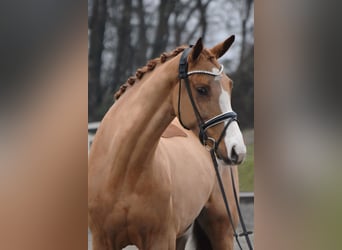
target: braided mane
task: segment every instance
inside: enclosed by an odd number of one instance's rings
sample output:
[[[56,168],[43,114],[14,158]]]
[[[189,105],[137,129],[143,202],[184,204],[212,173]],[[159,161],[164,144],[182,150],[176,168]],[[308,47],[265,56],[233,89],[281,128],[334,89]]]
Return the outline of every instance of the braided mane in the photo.
[[[136,81],[142,79],[145,73],[151,72],[156,67],[158,63],[163,63],[167,61],[169,59],[176,56],[180,53],[184,51],[184,49],[188,46],[180,46],[170,52],[163,52],[159,58],[157,58],[149,60],[147,64],[136,71],[135,76],[133,76],[129,77],[127,81],[122,85],[120,86],[119,90],[115,93],[114,98],[115,96],[115,100],[117,100],[125,93],[126,89],[134,85]]]

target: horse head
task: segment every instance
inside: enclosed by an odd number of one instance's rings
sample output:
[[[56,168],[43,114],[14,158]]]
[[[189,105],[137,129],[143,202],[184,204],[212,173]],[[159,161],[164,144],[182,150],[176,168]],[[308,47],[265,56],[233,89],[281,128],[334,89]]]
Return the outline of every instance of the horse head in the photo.
[[[223,72],[223,66],[216,60],[226,53],[234,40],[234,35],[222,42],[209,49],[204,48],[201,37],[193,47],[184,50],[180,60],[179,69],[180,84],[174,90],[172,102],[174,110],[183,126],[199,135],[201,141],[207,148],[215,150],[217,158],[222,160],[227,164],[232,165],[239,164],[244,160],[246,153],[246,147],[244,143],[242,134],[238,125],[236,113],[232,111],[231,99],[233,84],[232,80]]]

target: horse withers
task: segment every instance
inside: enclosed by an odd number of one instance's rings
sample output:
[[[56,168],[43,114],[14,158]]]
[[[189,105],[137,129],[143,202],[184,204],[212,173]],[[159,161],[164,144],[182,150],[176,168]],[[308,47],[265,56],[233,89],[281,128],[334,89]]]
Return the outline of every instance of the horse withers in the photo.
[[[210,49],[204,49],[201,38],[192,48],[181,46],[169,53],[164,53],[158,58],[151,60],[123,85],[115,95],[117,100],[104,117],[97,131],[90,151],[88,167],[88,194],[89,226],[92,233],[93,249],[121,249],[128,245],[135,245],[142,250],[164,250],[184,249],[190,236],[194,239],[196,249],[233,249],[233,229],[238,223],[236,207],[231,207],[234,226],[229,222],[215,176],[210,156],[206,147],[215,147],[215,153],[220,165],[220,172],[224,182],[228,200],[234,200],[231,184],[229,168],[233,168],[233,172],[238,188],[237,166],[245,157],[246,149],[240,129],[235,118],[228,115],[233,113],[231,105],[232,82],[223,71],[223,66],[216,60],[225,53],[234,41],[234,35]],[[184,79],[180,79],[180,68],[180,62],[186,64]]]

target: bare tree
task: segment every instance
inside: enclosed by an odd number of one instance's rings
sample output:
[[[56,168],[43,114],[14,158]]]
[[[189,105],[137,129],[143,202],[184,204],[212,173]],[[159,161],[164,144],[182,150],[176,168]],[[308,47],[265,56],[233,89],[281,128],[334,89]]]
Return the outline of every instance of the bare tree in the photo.
[[[254,0],[176,0],[172,1],[136,0],[109,0],[107,5],[107,0],[92,0],[93,5],[90,9],[89,28],[90,33],[89,40],[89,120],[95,120],[100,119],[107,109],[113,102],[113,94],[120,85],[126,81],[129,76],[134,74],[135,70],[145,64],[147,60],[158,56],[163,52],[179,45],[193,42],[201,36],[209,42],[219,42],[215,37],[221,33],[234,33],[242,36],[235,44],[236,52],[230,53],[234,58],[227,59],[221,58],[222,62],[230,68],[235,84],[233,101],[238,112],[250,112],[254,109],[250,101],[253,100],[253,41],[248,41],[252,34],[251,26],[251,16]],[[240,117],[240,121],[243,125],[251,123]],[[100,76],[102,71],[102,83]],[[235,65],[230,63],[236,61]]]
[[[138,0],[138,4],[137,13],[139,20],[139,50],[146,52],[148,48],[147,31],[146,33],[147,28],[146,21],[145,23],[145,18],[146,14],[143,0]],[[147,53],[137,53],[136,57],[136,61],[137,65],[141,65],[145,63],[147,59]]]
[[[197,25],[193,27],[192,31],[189,33],[186,39],[186,41],[190,41],[192,40],[199,29],[201,30],[201,33],[200,35],[204,41],[206,33],[206,32],[208,24],[207,18],[206,13],[207,15],[207,8],[210,2],[210,0],[205,1],[199,0],[197,0],[195,7],[198,11],[200,16],[198,20]]]
[[[123,9],[120,22],[118,23],[117,28],[118,39],[118,43],[116,51],[116,61],[115,65],[114,74],[116,80],[111,87],[112,90],[115,90],[117,86],[114,84],[119,82],[123,84],[130,74],[131,70],[132,47],[131,42],[131,33],[132,25],[131,27],[132,7],[132,0],[124,0],[123,3]]]
[[[246,39],[247,29],[246,25],[249,18],[251,12],[251,8],[253,1],[254,0],[245,0],[244,2],[245,6],[242,10],[242,15],[241,13],[242,18],[241,25],[241,32],[242,40],[241,45],[240,60],[240,64],[243,63],[244,58],[246,53]]]
[[[155,37],[154,42],[152,56],[153,57],[159,56],[159,54],[165,50],[168,43],[169,37],[169,26],[168,21],[175,8],[176,4],[176,1],[160,1],[158,12],[159,14],[158,21],[158,25],[156,29]]]
[[[88,23],[90,32],[89,42],[88,65],[88,108],[89,120],[97,119],[96,112],[97,107],[101,104],[102,100],[100,80],[102,61],[101,57],[104,46],[103,45],[104,36],[105,28],[107,13],[107,4],[106,0],[95,0],[93,6],[92,14],[90,18]]]

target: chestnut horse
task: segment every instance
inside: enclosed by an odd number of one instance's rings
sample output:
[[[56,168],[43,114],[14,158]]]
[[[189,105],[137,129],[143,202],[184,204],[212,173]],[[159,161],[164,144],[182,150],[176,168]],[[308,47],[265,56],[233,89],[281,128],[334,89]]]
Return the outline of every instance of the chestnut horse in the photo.
[[[216,60],[225,53],[234,41],[234,35],[222,42],[210,49],[203,48],[201,38],[190,50],[183,46],[150,61],[125,83],[116,94],[117,100],[105,115],[95,136],[89,155],[88,178],[88,215],[94,250],[119,250],[128,245],[135,245],[141,250],[169,250],[182,249],[186,247],[188,237],[192,235],[195,241],[196,249],[233,249],[233,229],[238,223],[236,206],[231,205],[234,225],[228,219],[216,179],[210,155],[199,139],[198,114],[205,121],[211,121],[211,125],[205,128],[206,137],[215,142],[221,137],[216,148],[216,156],[220,164],[220,169],[229,201],[234,199],[231,184],[229,167],[233,168],[234,176],[238,187],[237,166],[244,160],[246,149],[237,121],[215,120],[223,114],[232,113],[230,100],[232,89],[232,81],[223,72],[223,66]],[[182,54],[186,61],[189,88],[186,88],[184,81],[179,79],[178,70]],[[202,141],[209,148],[209,141]],[[195,104],[198,115],[194,109]]]

